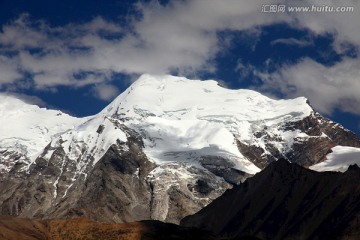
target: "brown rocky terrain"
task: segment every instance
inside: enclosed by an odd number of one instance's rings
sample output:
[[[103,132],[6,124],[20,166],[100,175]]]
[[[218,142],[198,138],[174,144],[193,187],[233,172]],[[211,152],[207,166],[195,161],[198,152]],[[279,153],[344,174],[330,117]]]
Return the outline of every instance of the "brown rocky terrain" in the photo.
[[[156,221],[149,221],[120,224],[109,224],[97,222],[82,218],[55,220],[37,220],[23,219],[11,217],[0,217],[0,239],[5,240],[86,240],[137,240],[186,239],[193,239],[206,240],[215,239],[203,231],[199,230],[180,227],[172,224],[167,224]]]

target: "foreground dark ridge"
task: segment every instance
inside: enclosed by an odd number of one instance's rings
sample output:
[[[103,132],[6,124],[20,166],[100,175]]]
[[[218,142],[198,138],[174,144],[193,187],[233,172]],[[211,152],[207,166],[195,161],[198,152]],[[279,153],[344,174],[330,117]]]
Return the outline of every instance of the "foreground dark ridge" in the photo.
[[[228,190],[220,197],[194,215],[187,217],[181,221],[181,226],[192,226],[211,231],[218,236],[236,237],[248,235],[255,236],[261,239],[359,239],[360,233],[360,169],[356,165],[350,166],[347,172],[343,173],[330,172],[318,173],[290,163],[285,160],[280,160],[271,164],[263,171],[230,190]]]

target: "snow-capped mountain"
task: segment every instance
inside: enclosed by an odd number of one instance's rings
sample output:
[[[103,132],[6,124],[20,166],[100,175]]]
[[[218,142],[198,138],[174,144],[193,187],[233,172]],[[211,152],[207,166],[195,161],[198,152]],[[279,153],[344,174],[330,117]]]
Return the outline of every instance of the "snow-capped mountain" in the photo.
[[[19,171],[26,169],[37,157],[44,149],[47,144],[54,138],[61,133],[70,129],[81,121],[74,117],[72,117],[60,111],[49,110],[33,105],[28,104],[10,95],[4,94],[0,95],[0,173],[8,172],[13,169],[15,164],[23,166]]]
[[[307,167],[315,165],[318,170],[324,169],[320,165],[335,146],[350,146],[352,151],[359,151],[360,142],[354,134],[315,112],[305,98],[285,100],[274,100],[250,90],[231,90],[223,88],[215,81],[190,80],[180,77],[143,75],[99,114],[84,118],[74,118],[58,111],[42,109],[8,96],[0,98],[1,126],[0,147],[0,161],[2,170],[0,193],[0,207],[2,214],[37,217],[87,216],[96,220],[118,222],[148,219],[155,219],[177,223],[182,218],[197,211],[219,196],[227,189],[258,172],[274,160],[283,157]]]

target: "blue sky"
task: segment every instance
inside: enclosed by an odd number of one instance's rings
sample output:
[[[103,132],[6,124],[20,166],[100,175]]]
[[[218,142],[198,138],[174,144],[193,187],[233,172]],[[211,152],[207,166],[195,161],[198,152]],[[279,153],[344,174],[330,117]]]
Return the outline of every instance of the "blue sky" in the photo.
[[[54,1],[0,0],[0,92],[9,92],[29,101],[46,107],[59,109],[77,116],[96,114],[143,73],[179,75],[199,79],[215,79],[229,88],[250,88],[275,98],[307,97],[316,110],[360,135],[360,30],[360,4],[358,0],[290,0],[251,0],[135,1],[114,1],[72,0]],[[290,12],[291,6],[300,7],[324,6],[333,7],[352,7],[351,12]],[[284,12],[261,12],[271,6],[286,6]]]

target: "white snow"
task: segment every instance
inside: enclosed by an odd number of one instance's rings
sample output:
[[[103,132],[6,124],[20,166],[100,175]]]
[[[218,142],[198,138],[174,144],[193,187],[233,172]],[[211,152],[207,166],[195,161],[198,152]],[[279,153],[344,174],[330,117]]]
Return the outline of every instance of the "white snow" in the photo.
[[[276,139],[273,143],[280,151],[285,152],[290,150],[294,142],[309,137],[299,132],[285,131],[280,127],[286,122],[298,121],[314,113],[304,97],[287,100],[274,100],[251,90],[232,90],[223,88],[215,81],[188,80],[184,77],[143,75],[102,111],[96,115],[81,119],[72,117],[59,111],[43,109],[33,105],[26,104],[20,100],[0,95],[0,133],[0,149],[16,149],[32,160],[38,156],[47,144],[51,143],[52,147],[62,146],[69,160],[76,161],[77,174],[85,174],[84,170],[90,163],[94,164],[105,154],[109,147],[117,141],[126,142],[128,137],[118,126],[122,124],[136,131],[142,135],[145,145],[144,151],[150,160],[159,165],[166,164],[173,162],[190,163],[201,167],[199,161],[205,156],[217,156],[230,160],[237,169],[250,173],[255,173],[261,170],[239,152],[236,141],[262,147],[267,154],[265,144],[268,140],[264,137],[255,137],[253,133],[264,131],[270,137]],[[45,159],[51,158],[52,150],[42,154]],[[98,134],[99,125],[104,127],[104,131]]]
[[[114,125],[113,121],[117,121],[101,114],[90,117],[82,118],[76,118],[57,110],[50,110],[26,103],[21,100],[6,94],[0,94],[0,151],[9,151],[22,154],[20,160],[28,162],[27,167],[40,155],[45,159],[50,159],[54,151],[50,150],[44,153],[44,149],[50,142],[52,147],[56,147],[61,145],[67,155],[68,159],[73,160],[77,162],[77,170],[81,173],[90,161],[94,164],[104,155],[110,146],[118,140],[122,141],[126,141],[126,134]],[[3,161],[11,161],[5,157],[0,163],[0,169],[9,171],[14,163],[10,164]],[[97,131],[101,124],[104,128],[100,135]],[[60,171],[64,171],[65,162],[63,162]],[[54,184],[55,190],[56,188],[57,180]]]
[[[327,155],[327,160],[318,164],[311,166],[310,169],[317,171],[323,172],[324,171],[334,171],[345,172],[348,168],[351,165],[356,164],[360,167],[360,149],[358,148],[342,146],[337,146],[332,148],[332,152]]]
[[[58,136],[50,143],[53,148],[61,147],[64,151],[67,157],[62,159],[62,165],[60,166],[60,174],[57,178],[54,183],[53,197],[56,198],[58,194],[58,184],[63,172],[66,171],[65,166],[65,161],[71,161],[75,163],[76,169],[72,177],[72,182],[74,182],[79,176],[83,175],[87,176],[88,167],[93,166],[100,160],[107,151],[111,145],[115,144],[117,141],[126,142],[127,138],[126,134],[117,126],[117,120],[109,118],[101,114],[99,114],[92,117],[85,118],[83,123],[76,126],[72,129]],[[49,161],[53,151],[49,151],[52,153],[47,153],[41,156]],[[63,198],[66,196],[67,192],[73,183],[69,183],[62,197]]]
[[[237,139],[244,143],[264,147],[265,139],[260,140],[254,137],[254,132],[266,128],[272,134],[286,137],[281,143],[277,143],[281,149],[288,151],[291,147],[295,137],[304,137],[297,133],[286,132],[279,129],[279,125],[285,122],[298,121],[311,114],[313,110],[306,102],[306,98],[299,98],[288,100],[274,100],[251,90],[232,90],[223,88],[215,81],[188,80],[184,77],[143,75],[123,93],[101,112],[104,114],[124,120],[124,124],[140,132],[145,139],[145,152],[149,158],[158,164],[164,164],[170,161],[197,163],[201,156],[212,155],[223,157],[232,160],[238,169],[250,173],[261,171],[240,153],[236,144]]]
[[[226,158],[233,159],[239,170],[254,174],[260,170],[241,155],[237,147],[233,134],[227,129],[218,123],[209,122],[204,120],[172,120],[156,117],[148,117],[145,123],[137,125],[146,132],[145,139],[146,148],[145,152],[149,158],[153,160],[158,164],[174,161],[181,162],[192,162],[201,158],[201,156],[214,155],[221,156]]]
[[[133,85],[117,98],[106,108],[102,111],[112,114],[116,113],[121,114],[138,119],[142,119],[151,116],[156,116],[171,120],[190,120],[199,119],[230,124],[234,124],[242,121],[253,122],[262,121],[266,120],[268,125],[272,125],[280,120],[299,120],[309,115],[312,111],[311,107],[306,103],[306,98],[301,97],[289,100],[273,100],[254,91],[242,89],[240,90],[231,90],[220,87],[216,81],[210,80],[206,81],[196,80],[190,80],[181,77],[167,76],[158,76],[142,75]]]
[[[126,134],[114,124],[115,120],[102,115],[96,115],[83,123],[77,126],[72,130],[61,135],[51,143],[55,147],[61,145],[69,159],[72,160],[77,161],[77,170],[80,171],[84,170],[88,163],[92,162],[93,165],[104,155],[111,145],[116,143],[116,141],[126,142],[127,140]],[[101,132],[98,128],[102,128]]]
[[[55,110],[50,110],[26,103],[12,96],[5,94],[0,94],[0,149],[5,149],[23,154],[30,161],[34,160],[52,139],[55,135],[70,129],[80,121],[82,120],[69,115]]]

